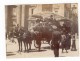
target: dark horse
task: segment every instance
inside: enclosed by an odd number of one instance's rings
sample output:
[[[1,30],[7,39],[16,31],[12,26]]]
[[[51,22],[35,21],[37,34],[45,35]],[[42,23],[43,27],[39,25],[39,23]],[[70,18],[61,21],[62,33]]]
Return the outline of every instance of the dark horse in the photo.
[[[23,39],[25,50],[26,53],[26,48],[27,46],[27,51],[28,53],[30,49],[31,50],[32,38],[32,36],[30,32],[28,30],[26,33],[25,31],[23,35]]]
[[[19,47],[19,51],[22,52],[22,47],[23,37],[24,31],[21,27],[17,34],[17,36]]]
[[[18,41],[19,47],[19,51],[22,52],[22,45],[24,42],[24,46],[26,52],[26,46],[28,51],[29,50],[30,50],[31,49],[31,45],[32,39],[31,34],[28,30],[27,32],[23,27],[16,27],[15,29],[15,33],[14,34],[16,37]],[[28,43],[29,45],[29,49],[28,48]],[[22,44],[22,42],[23,42],[23,43]]]

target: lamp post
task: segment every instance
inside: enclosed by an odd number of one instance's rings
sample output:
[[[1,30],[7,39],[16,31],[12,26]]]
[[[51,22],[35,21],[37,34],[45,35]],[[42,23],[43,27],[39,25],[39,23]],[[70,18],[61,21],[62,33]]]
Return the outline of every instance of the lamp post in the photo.
[[[75,15],[76,11],[75,13],[76,8],[75,5],[73,5],[72,10],[72,21],[73,19],[72,24],[72,31],[71,29],[72,33],[72,37],[73,35],[72,40],[72,46],[71,51],[76,51],[77,50],[76,48],[76,44],[75,31],[75,26],[76,28],[75,19],[76,18]]]

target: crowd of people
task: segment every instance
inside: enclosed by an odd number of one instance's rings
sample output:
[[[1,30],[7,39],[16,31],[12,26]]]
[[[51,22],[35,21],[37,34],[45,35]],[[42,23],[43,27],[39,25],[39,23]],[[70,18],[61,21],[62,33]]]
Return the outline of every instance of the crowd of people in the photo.
[[[68,53],[68,49],[71,49],[71,38],[73,42],[72,45],[72,50],[75,50],[76,48],[75,40],[75,36],[74,35],[72,36],[71,34],[70,27],[67,27],[64,23],[63,26],[60,26],[59,22],[52,18],[52,15],[49,20],[46,22],[43,21],[43,23],[41,19],[41,22],[38,18],[39,21],[37,21],[38,25],[34,27],[36,28],[33,28],[34,32],[35,33],[31,33],[29,30],[25,30],[25,28],[23,27],[21,27],[18,25],[12,28],[10,32],[9,31],[7,35],[6,33],[6,39],[8,37],[11,41],[16,43],[14,40],[14,38],[17,38],[19,45],[19,51],[22,51],[22,42],[24,42],[25,50],[26,52],[26,46],[28,50],[28,52],[31,48],[32,40],[38,40],[40,40],[38,42],[36,41],[37,43],[38,45],[39,43],[39,49],[40,51],[41,42],[42,38],[41,40],[42,36],[45,38],[47,39],[45,40],[50,40],[48,42],[52,41],[51,42],[51,45],[50,43],[51,48],[54,52],[55,57],[59,57],[59,48],[63,49],[62,50],[62,53],[64,53],[64,48],[66,51],[66,53]],[[53,25],[57,26],[54,28]],[[37,37],[35,36],[34,35],[34,34],[38,36]],[[39,24],[42,22],[42,25]],[[29,43],[29,47],[28,49],[28,45]],[[49,38],[50,37],[52,38]]]

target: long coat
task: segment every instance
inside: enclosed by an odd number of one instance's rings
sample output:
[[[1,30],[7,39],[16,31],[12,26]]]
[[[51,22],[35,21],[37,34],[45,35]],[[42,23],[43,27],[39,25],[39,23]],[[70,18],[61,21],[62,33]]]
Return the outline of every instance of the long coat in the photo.
[[[71,43],[71,37],[68,33],[66,36],[66,41],[65,45],[66,43],[66,48],[69,49],[70,49]]]

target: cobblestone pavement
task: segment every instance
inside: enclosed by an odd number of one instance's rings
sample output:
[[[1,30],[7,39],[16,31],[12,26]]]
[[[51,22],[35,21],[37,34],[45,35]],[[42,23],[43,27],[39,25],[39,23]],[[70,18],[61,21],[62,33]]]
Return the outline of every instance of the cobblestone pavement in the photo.
[[[6,45],[7,49],[6,54],[7,52],[6,56],[7,54],[7,58],[30,58],[35,57],[33,58],[40,57],[54,57],[54,53],[53,52],[50,48],[50,45],[46,43],[42,43],[41,47],[41,51],[39,53],[34,46],[34,43],[32,41],[32,49],[29,53],[25,52],[24,51],[24,45],[23,48],[23,52],[18,52],[18,44],[16,39],[15,38],[16,43],[12,43],[8,40],[7,39],[7,44]],[[79,44],[77,43],[79,43],[78,39],[76,39],[76,43],[77,51],[74,51],[68,50],[68,53],[62,53],[60,48],[59,50],[59,56],[62,57],[74,57],[79,56]]]

